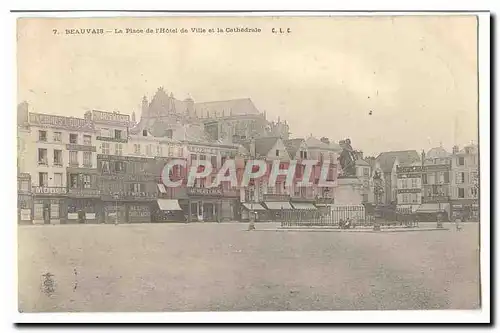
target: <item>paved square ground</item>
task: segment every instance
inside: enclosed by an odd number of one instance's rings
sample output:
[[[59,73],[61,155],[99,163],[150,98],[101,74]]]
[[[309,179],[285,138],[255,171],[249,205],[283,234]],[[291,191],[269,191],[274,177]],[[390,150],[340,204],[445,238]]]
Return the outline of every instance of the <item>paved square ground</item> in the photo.
[[[479,224],[467,224],[461,232],[453,230],[434,232],[383,233],[281,232],[246,232],[246,224],[197,223],[192,224],[98,225],[24,226],[18,228],[19,250],[19,310],[25,312],[96,311],[217,311],[286,310],[474,309],[479,307]],[[42,275],[49,271],[55,282],[54,293],[48,294],[41,291]],[[272,225],[256,224],[257,228],[272,228]]]

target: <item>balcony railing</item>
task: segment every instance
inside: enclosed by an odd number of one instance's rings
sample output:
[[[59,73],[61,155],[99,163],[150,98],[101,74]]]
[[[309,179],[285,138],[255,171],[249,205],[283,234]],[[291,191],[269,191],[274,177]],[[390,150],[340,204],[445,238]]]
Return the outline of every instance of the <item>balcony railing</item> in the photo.
[[[315,203],[320,204],[333,204],[333,198],[329,198],[325,197],[323,198],[316,198]]]
[[[76,143],[69,143],[71,144],[66,144],[66,148],[67,150],[76,151],[83,151],[92,152],[96,152],[96,146],[86,145],[80,145]]]
[[[79,197],[96,197],[100,196],[101,192],[100,190],[96,189],[85,189],[71,188],[69,189],[68,190],[68,194],[72,196]]]
[[[121,200],[140,201],[153,200],[157,198],[158,194],[157,193],[145,192],[138,192],[126,191],[128,192],[108,193],[102,194],[102,191],[101,194],[101,198],[104,200]]]
[[[446,202],[450,201],[450,197],[448,196],[425,196],[423,197],[422,198],[422,202],[425,203],[433,203]]]
[[[290,195],[282,194],[264,194],[263,196],[263,200],[266,201],[272,202],[273,201],[290,201]]]

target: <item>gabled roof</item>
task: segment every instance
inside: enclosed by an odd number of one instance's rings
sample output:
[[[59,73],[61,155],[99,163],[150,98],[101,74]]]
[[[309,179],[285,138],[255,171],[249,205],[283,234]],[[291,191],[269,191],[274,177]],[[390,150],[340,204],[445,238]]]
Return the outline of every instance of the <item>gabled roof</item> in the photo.
[[[355,163],[356,165],[363,166],[370,166],[370,164],[366,161],[363,159],[357,159]]]
[[[254,140],[255,146],[255,151],[257,156],[267,156],[271,149],[275,146],[277,142],[281,138],[277,137],[265,137],[261,138],[258,138]],[[251,155],[251,141],[246,141],[241,143],[242,148],[243,146]]]
[[[208,111],[209,116],[213,118],[214,114],[218,117],[234,115],[244,115],[259,114],[259,112],[250,98],[244,98],[242,99],[235,99],[223,101],[219,101],[196,103],[194,105],[195,110],[196,114],[200,117],[205,117]]]
[[[378,155],[376,160],[380,165],[382,171],[387,173],[392,171],[392,169],[397,158],[401,166],[402,165],[411,164],[417,161],[420,161],[420,156],[416,150],[406,150],[402,151],[397,151],[383,152]]]
[[[445,158],[450,156],[451,154],[448,152],[442,147],[436,147],[429,150],[426,155],[426,158],[432,159],[437,158]]]
[[[329,147],[329,145],[312,136],[309,136],[305,141],[308,147],[313,148],[328,149]]]
[[[340,145],[338,143],[334,142],[330,142],[329,146],[331,150],[332,149],[337,151],[341,151],[342,149]]]
[[[328,150],[337,151],[341,151],[342,149],[339,144],[334,142],[330,142],[329,144],[325,143],[318,139],[312,136],[309,136],[305,141],[308,147],[311,148],[321,149]]]
[[[265,138],[261,138],[255,139],[255,150],[258,155],[264,156],[268,155],[269,151],[272,149],[280,138],[276,137],[263,137]]]
[[[294,138],[296,139],[283,140],[284,144],[288,152],[291,157],[294,157],[302,144],[305,140],[301,138]]]

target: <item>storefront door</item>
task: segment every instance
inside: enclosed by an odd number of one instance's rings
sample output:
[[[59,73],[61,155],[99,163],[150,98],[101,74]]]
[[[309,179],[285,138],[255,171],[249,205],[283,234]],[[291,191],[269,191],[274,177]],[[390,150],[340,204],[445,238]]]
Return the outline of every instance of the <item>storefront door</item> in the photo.
[[[43,206],[43,216],[44,224],[50,224],[50,204],[46,203],[44,203]]]

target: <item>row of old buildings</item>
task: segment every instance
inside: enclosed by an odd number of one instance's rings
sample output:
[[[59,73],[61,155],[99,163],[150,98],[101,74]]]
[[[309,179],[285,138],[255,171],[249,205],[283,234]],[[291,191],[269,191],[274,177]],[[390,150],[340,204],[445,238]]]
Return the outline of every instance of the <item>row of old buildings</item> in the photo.
[[[478,220],[479,216],[479,153],[477,145],[471,144],[461,148],[455,145],[450,153],[441,146],[433,148],[426,152],[419,153],[415,150],[386,152],[382,153],[376,158],[372,160],[373,169],[376,174],[374,182],[375,203],[394,205],[401,211],[436,214],[443,213],[451,220],[462,217]]]
[[[319,187],[320,166],[313,168],[311,187],[285,186],[284,177],[279,177],[275,187],[268,186],[269,172],[245,188],[234,187],[228,182],[223,182],[219,188],[209,188],[208,184],[214,179],[216,170],[228,159],[235,159],[237,173],[241,176],[246,160],[261,159],[270,165],[278,159],[284,169],[290,160],[317,160],[319,164],[327,160],[330,164],[327,180],[335,181],[339,173],[338,156],[341,150],[340,145],[324,137],[291,138],[287,121],[268,121],[265,112],[259,112],[250,99],[197,103],[191,98],[179,100],[160,87],[150,99],[143,97],[141,104],[140,116],[96,110],[87,111],[79,118],[32,112],[27,102],[18,105],[18,217],[22,223],[75,223],[84,220],[88,223],[135,222],[199,220],[209,221],[244,220],[249,219],[249,211],[257,211],[260,219],[275,219],[279,211],[299,209],[317,209],[335,202],[335,188]],[[357,151],[356,176],[360,179],[363,202],[414,211],[446,211],[450,217],[466,212],[475,217],[478,213],[478,146],[470,145],[462,148],[453,147],[451,154],[440,146],[420,153],[415,150],[382,152],[376,157],[364,157],[361,151]],[[161,182],[162,167],[172,159],[185,159],[186,167],[172,170],[170,178],[184,179],[190,166],[201,160],[210,161],[215,173],[204,179],[198,180],[193,187],[166,188]],[[297,167],[295,181],[303,176],[304,168]]]
[[[268,173],[245,188],[232,187],[229,182],[223,182],[219,188],[209,188],[208,184],[214,179],[215,173],[204,179],[198,180],[193,187],[166,188],[162,183],[161,176],[164,165],[172,159],[185,159],[186,167],[172,170],[170,177],[184,179],[189,168],[200,160],[210,161],[215,171],[223,165],[226,159],[234,159],[240,175],[247,159],[263,159],[269,164],[278,159],[285,166],[290,159],[317,159],[319,163],[327,160],[331,162],[327,180],[335,181],[337,157],[340,147],[324,138],[320,140],[313,137],[290,140],[288,123],[280,121],[267,121],[265,113],[260,113],[250,99],[203,103],[196,103],[190,98],[180,101],[160,87],[151,99],[143,98],[140,119],[133,115],[95,110],[86,111],[82,118],[32,112],[26,102],[18,106],[18,213],[21,223],[49,224],[86,222],[90,223],[135,222],[199,220],[214,221],[247,219],[249,210],[258,211],[262,219],[274,218],[277,211],[285,209],[316,209],[318,205],[333,201],[334,191],[317,186],[320,170],[313,170],[313,187],[285,186],[284,177],[279,177],[275,187],[267,186]],[[298,168],[297,175],[304,171]]]

